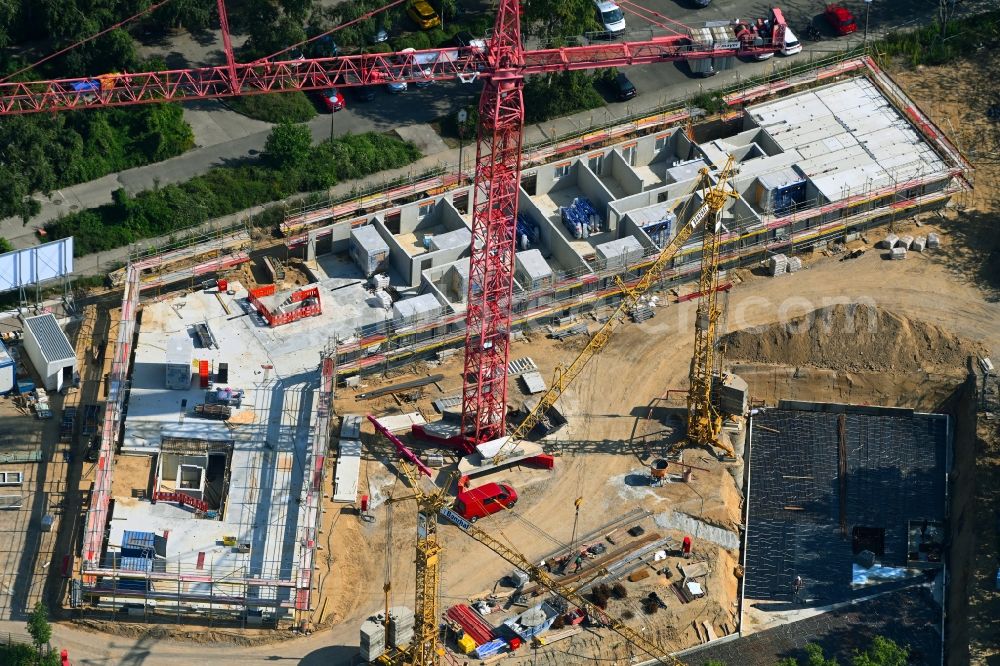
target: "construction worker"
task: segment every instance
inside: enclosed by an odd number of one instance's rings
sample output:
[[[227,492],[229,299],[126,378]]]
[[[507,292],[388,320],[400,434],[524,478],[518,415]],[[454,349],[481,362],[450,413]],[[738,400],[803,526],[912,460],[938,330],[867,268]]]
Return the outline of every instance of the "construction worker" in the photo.
[[[578,554],[574,562],[575,566],[574,573],[577,573],[582,567],[583,558],[582,554]]]
[[[683,538],[682,545],[682,554],[685,559],[690,558],[691,554],[692,546],[692,538],[687,535]]]
[[[804,582],[800,575],[796,575],[793,584],[793,602],[797,604],[800,600],[802,590],[804,587]]]

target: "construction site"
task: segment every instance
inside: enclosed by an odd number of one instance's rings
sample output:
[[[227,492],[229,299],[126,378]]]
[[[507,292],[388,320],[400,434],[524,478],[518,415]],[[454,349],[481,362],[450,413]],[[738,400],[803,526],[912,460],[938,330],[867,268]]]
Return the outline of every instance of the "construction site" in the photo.
[[[814,641],[843,663],[879,635],[908,647],[911,663],[960,663],[994,656],[997,637],[984,619],[997,599],[967,592],[996,574],[994,558],[977,554],[974,533],[994,501],[977,469],[977,450],[997,442],[993,417],[1000,401],[991,355],[1000,345],[998,301],[988,258],[996,250],[996,166],[974,169],[964,149],[998,130],[983,118],[955,131],[958,115],[920,82],[939,70],[890,76],[875,54],[857,53],[748,83],[725,94],[719,114],[679,106],[541,147],[496,138],[473,173],[430,177],[350,201],[289,212],[274,239],[244,226],[129,259],[94,306],[24,318],[25,340],[10,342],[18,378],[28,355],[46,391],[21,391],[5,420],[63,411],[61,431],[46,423],[36,455],[19,428],[2,429],[25,450],[6,456],[0,479],[20,488],[16,511],[0,513],[8,543],[2,585],[21,600],[58,599],[68,618],[89,628],[121,634],[128,625],[239,629],[261,643],[322,631],[351,664],[777,663]],[[29,549],[58,564],[48,571],[22,554]]]
[[[968,359],[987,358],[987,347],[894,314],[868,280],[940,268],[948,236],[933,220],[971,190],[972,169],[956,147],[874,62],[862,56],[740,91],[729,113],[694,123],[686,113],[660,114],[644,129],[524,166],[518,196],[509,353],[502,376],[504,413],[489,439],[471,437],[482,373],[469,370],[467,309],[482,293],[470,267],[473,187],[456,183],[367,214],[334,220],[287,218],[283,252],[256,252],[249,232],[132,261],[115,277],[125,292],[109,333],[101,434],[82,543],[65,602],[85,619],[123,610],[133,622],[193,622],[250,628],[335,629],[365,660],[532,663],[567,663],[565,655],[665,660],[701,645],[753,635],[816,607],[855,602],[889,593],[916,606],[937,639],[924,649],[943,651],[948,478],[955,454],[953,416],[931,413],[961,387]],[[920,375],[918,392],[903,391],[889,369]],[[901,346],[893,354],[880,339],[894,334]]]

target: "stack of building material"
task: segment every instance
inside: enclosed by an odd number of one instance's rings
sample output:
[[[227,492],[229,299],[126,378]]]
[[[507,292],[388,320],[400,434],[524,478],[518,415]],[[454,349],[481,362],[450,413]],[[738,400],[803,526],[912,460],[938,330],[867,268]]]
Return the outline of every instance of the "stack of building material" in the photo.
[[[720,379],[715,379],[713,388],[717,391],[720,409],[723,414],[742,415],[746,414],[748,410],[748,385],[746,381],[734,374],[726,374]]]
[[[910,249],[916,252],[923,252],[926,246],[927,242],[927,238],[924,236],[919,236],[914,239]]]
[[[893,260],[902,260],[906,258],[907,250],[903,247],[896,247],[891,250],[891,254],[890,258]]]
[[[502,639],[497,639],[478,646],[475,651],[476,658],[481,659],[486,659],[501,653],[507,649],[507,642]]]
[[[908,250],[910,249],[914,239],[912,235],[903,235],[897,240],[896,247],[902,247]]]
[[[372,662],[384,654],[386,650],[385,637],[385,629],[382,623],[371,620],[367,620],[362,624],[360,632],[360,651],[362,659],[367,662]]]
[[[783,254],[776,254],[769,258],[768,265],[768,269],[771,275],[775,276],[783,274],[787,271],[788,258]]]
[[[446,613],[447,618],[455,623],[479,645],[486,645],[495,640],[496,636],[492,628],[482,617],[479,613],[465,604],[458,604],[449,608]]]
[[[645,252],[641,243],[633,236],[628,236],[624,238],[597,245],[594,249],[600,268],[623,268],[640,260]]]
[[[802,260],[797,257],[789,257],[786,267],[786,271],[789,273],[794,273],[802,268]]]
[[[927,237],[927,241],[926,246],[929,249],[936,249],[940,247],[940,242],[939,235],[935,233],[929,233]]]
[[[528,372],[537,371],[538,367],[531,357],[523,357],[521,358],[508,361],[507,372],[508,377],[516,377]]]
[[[443,250],[459,248],[465,248],[470,246],[472,237],[470,229],[464,228],[454,230],[432,236],[428,240],[425,235],[425,245],[428,245],[428,250],[432,252]]]
[[[893,233],[889,233],[885,238],[880,244],[880,246],[886,249],[891,249],[895,247],[899,237]]]
[[[560,208],[561,219],[564,225],[576,239],[587,238],[590,234],[601,231],[602,220],[596,209],[586,197],[579,197],[574,199],[570,206]]]
[[[390,608],[389,625],[389,642],[397,647],[407,645],[412,641],[414,632],[414,613],[410,608],[403,606],[398,606]]]
[[[544,379],[540,373],[536,371],[532,371],[523,374],[521,377],[526,389],[529,394],[535,394],[543,392],[546,390],[546,385]]]
[[[374,226],[366,225],[351,230],[350,239],[350,255],[366,277],[382,270],[389,256],[389,246],[382,238]]]

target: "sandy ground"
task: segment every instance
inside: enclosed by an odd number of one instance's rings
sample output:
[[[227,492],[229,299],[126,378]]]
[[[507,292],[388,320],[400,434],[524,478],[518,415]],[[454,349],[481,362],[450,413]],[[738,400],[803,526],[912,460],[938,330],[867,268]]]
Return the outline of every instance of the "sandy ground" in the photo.
[[[758,277],[747,271],[730,296],[729,330],[785,323],[820,308],[853,301],[875,309],[879,335],[872,336],[872,353],[881,345],[894,350],[888,363],[901,362],[903,373],[887,373],[885,364],[868,370],[849,363],[837,368],[781,366],[780,345],[773,345],[770,364],[738,365],[750,382],[753,396],[771,403],[790,394],[803,398],[907,405],[925,409],[938,407],[965,375],[965,351],[1000,349],[1000,333],[995,326],[1000,308],[974,280],[954,280],[953,235],[947,235],[945,248],[935,254],[913,255],[905,262],[887,262],[874,251],[847,263],[834,256],[815,256],[800,273],[779,278]],[[731,477],[707,454],[689,449],[686,460],[710,471],[697,473],[691,486],[671,485],[664,489],[628,486],[624,476],[642,469],[647,449],[632,436],[665,429],[664,423],[646,417],[667,389],[685,386],[693,337],[694,303],[670,304],[647,323],[623,327],[607,349],[592,362],[559,404],[571,424],[556,436],[567,441],[554,471],[510,471],[497,476],[513,483],[521,496],[517,509],[523,520],[509,516],[493,516],[480,524],[494,534],[504,535],[529,558],[536,559],[555,547],[554,540],[569,540],[575,498],[585,497],[579,528],[582,533],[640,504],[656,513],[674,509],[726,527],[737,525],[742,501]],[[375,525],[361,524],[351,512],[329,508],[333,572],[325,577],[323,588],[329,598],[324,621],[357,622],[382,605],[386,520],[384,508],[377,509]],[[511,567],[452,528],[445,528],[441,606],[446,606],[488,589]],[[443,365],[393,377],[393,382],[435,372],[446,375],[439,388],[430,384],[416,404],[398,404],[392,397],[357,402],[354,391],[340,391],[336,413],[396,413],[418,409],[428,418],[436,418],[428,403],[437,396],[454,394],[460,386],[458,359]],[[393,603],[412,603],[413,504],[396,504],[392,521],[392,557]],[[736,580],[723,550],[699,543],[718,570],[729,569],[723,579],[716,580],[698,613],[722,624],[736,599]],[[631,624],[649,623],[654,633],[673,647],[697,643],[685,607],[676,606],[653,619],[636,612]],[[515,344],[512,357],[531,355],[546,377],[557,362],[567,363],[582,345],[582,340],[560,344],[537,335],[528,342]],[[394,477],[378,460],[367,460],[364,472],[372,485],[391,484]],[[850,334],[843,317],[822,329],[823,341]],[[936,342],[955,347],[949,353],[921,354],[924,345]],[[610,645],[579,638],[581,650],[604,646],[606,658],[614,654]],[[815,328],[798,323],[792,328],[807,338]],[[370,581],[359,596],[353,581]],[[512,382],[510,392],[514,403],[521,389]],[[400,484],[393,496],[405,493]],[[559,653],[553,645],[552,664]]]

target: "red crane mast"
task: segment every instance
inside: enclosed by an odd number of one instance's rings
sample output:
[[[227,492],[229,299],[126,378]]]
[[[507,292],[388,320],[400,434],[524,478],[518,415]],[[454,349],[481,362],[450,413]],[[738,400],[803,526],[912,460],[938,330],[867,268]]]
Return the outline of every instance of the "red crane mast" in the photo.
[[[783,46],[785,22],[780,10],[775,8],[766,19],[729,22],[740,45],[726,49],[692,42],[691,36],[678,34],[633,42],[617,42],[538,50],[524,50],[520,30],[520,0],[500,0],[494,30],[485,49],[473,47],[431,49],[394,54],[371,54],[289,61],[267,59],[237,64],[232,49],[224,0],[217,0],[227,64],[221,66],[153,72],[104,74],[99,77],[0,83],[0,115],[67,110],[388,83],[483,78],[473,200],[472,239],[467,306],[463,401],[463,429],[468,446],[504,436],[507,392],[506,372],[508,360],[522,137],[524,124],[523,79],[529,74],[614,67],[680,60],[760,54],[778,50]]]

